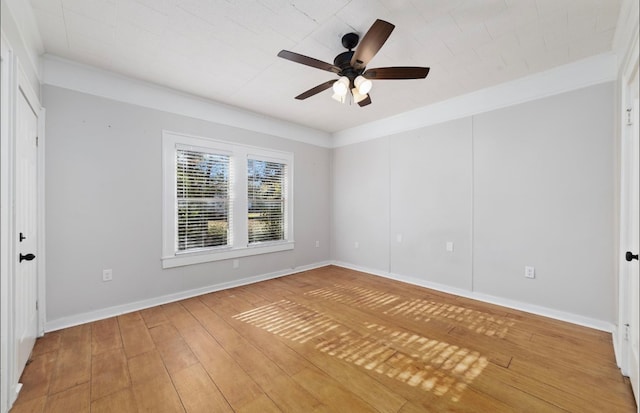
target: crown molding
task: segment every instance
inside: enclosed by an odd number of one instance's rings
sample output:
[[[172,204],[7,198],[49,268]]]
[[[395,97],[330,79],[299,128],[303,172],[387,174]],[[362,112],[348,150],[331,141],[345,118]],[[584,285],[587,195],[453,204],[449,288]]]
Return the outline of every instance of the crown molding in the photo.
[[[615,80],[617,76],[616,54],[606,53],[515,80],[443,101],[394,116],[337,132],[333,134],[333,148],[374,139],[478,114],[594,85]]]
[[[301,125],[273,118],[246,110],[174,90],[166,87],[120,75],[112,72],[51,55],[45,54],[43,58],[43,84],[51,85],[118,101],[235,127],[262,133],[327,148],[332,146],[331,137],[329,133]]]
[[[333,133],[333,134],[259,114],[111,72],[50,55],[43,55],[43,83],[128,103],[263,133],[327,148],[334,148],[374,139],[478,114],[606,82],[617,79],[618,61],[615,53],[607,53],[588,58],[529,76],[409,111],[404,113]]]

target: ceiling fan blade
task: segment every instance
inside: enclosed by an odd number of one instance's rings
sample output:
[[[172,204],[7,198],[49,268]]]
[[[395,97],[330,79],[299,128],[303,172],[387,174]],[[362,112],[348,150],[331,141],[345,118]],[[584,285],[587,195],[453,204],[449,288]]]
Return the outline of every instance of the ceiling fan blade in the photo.
[[[357,104],[361,107],[362,107],[366,106],[372,103],[370,96],[371,95],[366,95],[368,96]]]
[[[419,79],[426,78],[429,72],[430,68],[426,67],[385,67],[383,68],[374,68],[366,70],[363,74],[364,77],[368,79]]]
[[[362,39],[355,52],[351,60],[351,65],[356,69],[360,69],[364,68],[380,49],[386,41],[395,27],[394,25],[383,20],[377,19]]]
[[[306,56],[293,52],[285,50],[281,50],[277,56],[291,61],[312,67],[331,72],[335,73],[339,73],[341,69],[336,66],[329,63],[325,62]]]
[[[295,97],[295,99],[302,100],[303,100],[323,91],[332,87],[332,85],[337,81],[335,80],[332,80],[325,82],[312,88]]]

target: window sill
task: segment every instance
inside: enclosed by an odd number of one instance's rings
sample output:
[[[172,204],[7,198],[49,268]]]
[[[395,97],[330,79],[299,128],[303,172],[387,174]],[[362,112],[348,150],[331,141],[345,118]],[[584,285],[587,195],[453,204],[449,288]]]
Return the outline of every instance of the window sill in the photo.
[[[227,249],[215,251],[206,251],[189,253],[166,257],[162,257],[162,265],[163,269],[202,263],[231,259],[262,254],[270,253],[294,249],[294,242],[292,241],[277,243],[271,243],[264,245],[253,245],[243,248]]]

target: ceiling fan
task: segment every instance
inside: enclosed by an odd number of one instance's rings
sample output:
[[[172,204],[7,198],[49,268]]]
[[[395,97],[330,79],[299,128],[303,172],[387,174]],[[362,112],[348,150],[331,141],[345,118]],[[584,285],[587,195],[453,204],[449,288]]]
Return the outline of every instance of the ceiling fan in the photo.
[[[333,98],[344,103],[350,91],[356,104],[362,107],[371,104],[370,92],[372,85],[371,80],[394,79],[424,79],[430,71],[428,67],[405,66],[401,67],[387,67],[366,69],[366,66],[384,44],[396,26],[383,20],[377,19],[365,35],[355,51],[353,49],[358,45],[359,37],[357,33],[347,33],[342,38],[342,44],[348,51],[341,53],[335,57],[333,64],[286,50],[279,51],[278,56],[291,61],[334,73],[340,76],[338,80],[330,80],[312,88],[295,97],[295,99],[304,100],[332,87],[334,92]]]

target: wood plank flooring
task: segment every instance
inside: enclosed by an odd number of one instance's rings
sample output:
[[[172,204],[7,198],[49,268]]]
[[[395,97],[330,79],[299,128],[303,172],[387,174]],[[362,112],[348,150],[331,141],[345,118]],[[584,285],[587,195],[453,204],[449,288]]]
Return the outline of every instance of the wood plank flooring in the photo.
[[[395,413],[430,412],[636,412],[636,407],[628,380],[622,377],[614,361],[611,334],[409,285],[337,267],[330,266],[282,278],[205,295],[46,334],[38,340],[21,381],[25,385],[11,413],[152,412],[366,412]]]

